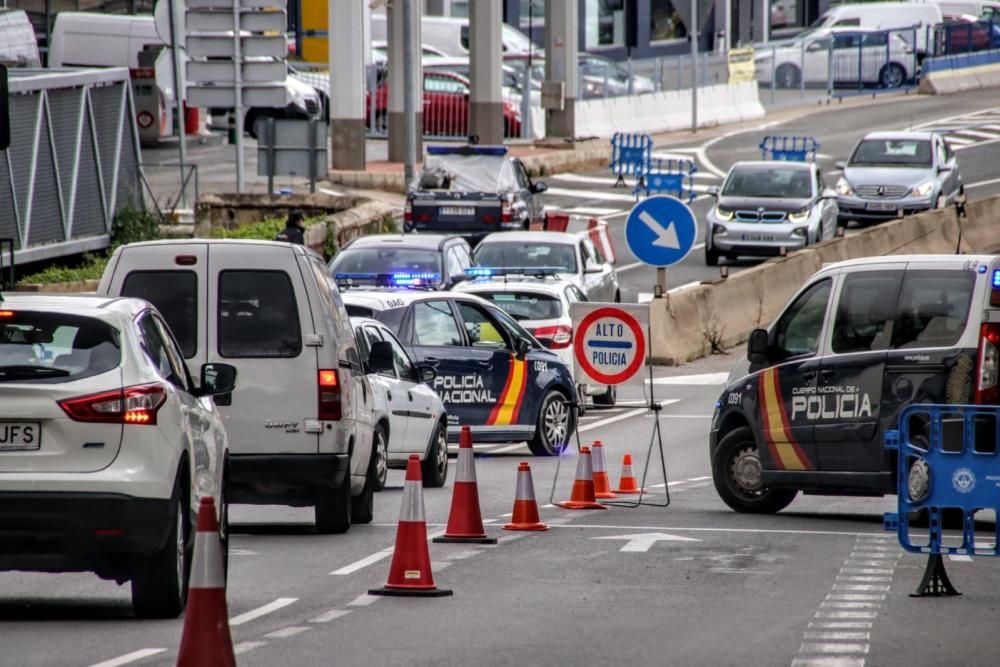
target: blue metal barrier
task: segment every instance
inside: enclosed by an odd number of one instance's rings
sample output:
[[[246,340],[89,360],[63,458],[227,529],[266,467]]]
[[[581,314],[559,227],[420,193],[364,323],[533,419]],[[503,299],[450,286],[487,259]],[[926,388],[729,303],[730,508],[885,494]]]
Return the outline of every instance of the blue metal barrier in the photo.
[[[634,176],[640,183],[648,170],[653,142],[652,138],[649,134],[627,133],[615,133],[611,139],[612,151],[612,158],[608,168],[618,177],[614,187],[625,187],[625,176]]]
[[[802,162],[807,161],[815,161],[820,144],[814,137],[798,136],[770,135],[764,137],[759,145],[763,160],[788,161]]]
[[[696,196],[693,187],[693,174],[697,172],[697,167],[692,160],[684,158],[656,158],[650,160],[649,167],[645,176],[644,182],[638,183],[633,192],[637,200],[641,193],[647,196],[654,194],[668,194],[682,200],[693,201]]]

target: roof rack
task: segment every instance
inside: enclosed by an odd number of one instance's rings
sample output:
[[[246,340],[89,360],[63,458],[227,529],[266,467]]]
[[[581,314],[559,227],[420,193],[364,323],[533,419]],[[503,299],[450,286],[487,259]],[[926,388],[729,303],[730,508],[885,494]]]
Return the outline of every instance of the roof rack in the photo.
[[[815,137],[780,135],[770,135],[764,137],[759,145],[763,160],[802,162],[815,162],[820,145]]]

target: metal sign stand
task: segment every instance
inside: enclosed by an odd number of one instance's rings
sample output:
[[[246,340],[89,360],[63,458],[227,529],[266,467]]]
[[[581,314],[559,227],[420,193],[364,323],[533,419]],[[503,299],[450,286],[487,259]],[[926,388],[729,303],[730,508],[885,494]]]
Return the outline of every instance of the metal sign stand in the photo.
[[[946,571],[941,553],[934,553],[928,555],[928,561],[921,581],[916,591],[910,594],[910,597],[932,597],[957,596],[962,595],[951,583]]]

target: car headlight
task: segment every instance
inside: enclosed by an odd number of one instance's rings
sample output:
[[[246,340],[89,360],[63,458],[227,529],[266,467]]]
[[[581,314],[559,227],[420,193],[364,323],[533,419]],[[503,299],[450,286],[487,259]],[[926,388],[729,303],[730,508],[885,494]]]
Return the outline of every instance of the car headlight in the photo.
[[[732,220],[734,216],[734,211],[722,208],[721,206],[717,206],[714,212],[715,215],[719,220],[726,221]]]
[[[845,178],[841,177],[838,180],[835,186],[835,189],[838,194],[846,196],[849,196],[854,194],[853,188],[850,184]]]
[[[792,212],[788,214],[788,218],[790,222],[796,223],[803,222],[807,220],[810,214],[811,209],[807,208],[801,210]]]
[[[808,228],[803,226],[804,227],[798,227],[793,229],[791,233],[794,236],[804,238],[808,235]]]
[[[935,183],[932,181],[928,181],[920,184],[913,188],[912,193],[919,197],[928,197],[932,193]]]

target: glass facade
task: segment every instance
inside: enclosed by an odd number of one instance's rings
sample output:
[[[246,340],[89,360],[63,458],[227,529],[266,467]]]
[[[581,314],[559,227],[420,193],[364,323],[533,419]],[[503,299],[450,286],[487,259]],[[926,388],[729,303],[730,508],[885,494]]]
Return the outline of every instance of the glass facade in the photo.
[[[584,9],[585,49],[605,47],[625,47],[625,5],[624,0],[586,0]]]

